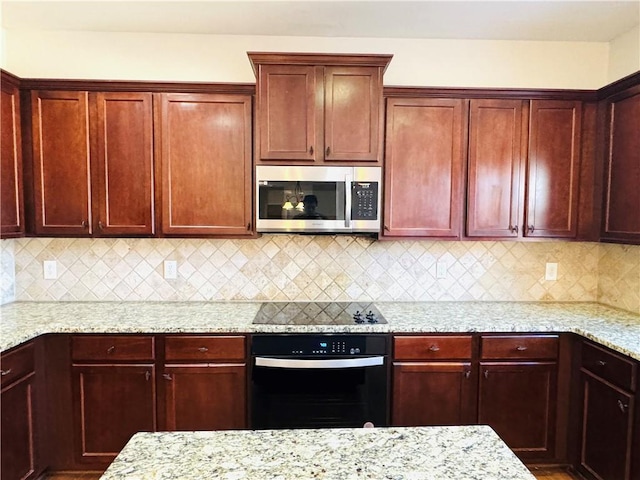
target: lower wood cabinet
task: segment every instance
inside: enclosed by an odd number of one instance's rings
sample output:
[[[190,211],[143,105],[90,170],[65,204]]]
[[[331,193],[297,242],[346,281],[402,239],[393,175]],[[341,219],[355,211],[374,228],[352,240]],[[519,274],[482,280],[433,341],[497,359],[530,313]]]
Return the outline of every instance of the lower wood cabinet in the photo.
[[[0,395],[1,414],[0,477],[4,480],[20,480],[36,478],[40,468],[37,461],[38,455],[36,425],[35,419],[36,413],[35,394],[34,348],[32,343],[29,343],[1,356],[1,380],[2,387]]]
[[[582,349],[581,385],[582,401],[582,409],[581,420],[582,428],[579,466],[580,472],[589,478],[600,480],[634,480],[639,478],[638,462],[640,437],[633,438],[635,407],[634,392],[636,388],[637,364],[631,360],[589,343],[585,342]]]
[[[155,398],[155,377],[153,364],[137,365],[74,365],[72,369],[74,393],[74,405],[76,437],[76,447],[80,462],[95,463],[110,463],[134,434],[140,431],[156,431]]]
[[[159,404],[161,405],[160,428],[168,431],[187,430],[191,431],[200,430],[241,429],[247,428],[246,388],[246,349],[244,336],[170,336],[165,339],[165,361],[159,387]]]
[[[73,406],[76,460],[80,463],[109,464],[134,434],[140,431],[156,431],[156,400],[154,350],[154,336],[114,336],[98,335],[94,336],[74,336],[71,343]]]
[[[481,336],[478,408],[478,423],[490,425],[520,458],[527,461],[541,461],[553,459],[555,454],[558,355],[559,339],[557,335],[495,335],[497,336]]]
[[[398,426],[439,425],[457,425],[475,423],[474,392],[477,377],[471,373],[472,336],[396,336],[394,341],[393,384],[391,424]]]

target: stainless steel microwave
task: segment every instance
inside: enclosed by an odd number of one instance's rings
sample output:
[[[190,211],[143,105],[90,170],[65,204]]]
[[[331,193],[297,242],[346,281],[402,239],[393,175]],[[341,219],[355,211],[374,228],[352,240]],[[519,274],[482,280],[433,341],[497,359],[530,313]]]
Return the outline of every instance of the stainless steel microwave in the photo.
[[[376,233],[380,232],[382,172],[380,167],[310,166],[256,166],[256,227],[258,232],[361,233]]]

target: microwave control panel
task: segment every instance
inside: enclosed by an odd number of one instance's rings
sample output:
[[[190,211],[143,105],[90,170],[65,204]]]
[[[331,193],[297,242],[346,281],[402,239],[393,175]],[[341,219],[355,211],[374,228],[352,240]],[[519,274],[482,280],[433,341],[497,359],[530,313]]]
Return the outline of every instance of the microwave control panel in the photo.
[[[352,191],[352,220],[375,220],[378,216],[378,182],[353,182]]]

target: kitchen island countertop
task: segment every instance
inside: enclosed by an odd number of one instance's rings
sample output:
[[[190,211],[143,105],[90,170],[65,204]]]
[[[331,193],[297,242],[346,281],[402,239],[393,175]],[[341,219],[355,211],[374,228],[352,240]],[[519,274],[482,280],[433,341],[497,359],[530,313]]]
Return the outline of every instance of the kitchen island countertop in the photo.
[[[640,315],[594,303],[530,302],[376,302],[375,304],[389,323],[374,325],[321,325],[307,326],[285,325],[256,325],[251,324],[260,306],[260,302],[17,302],[0,307],[0,351],[5,351],[40,335],[50,333],[146,333],[150,334],[179,333],[368,333],[502,332],[571,332],[576,333],[640,361]]]
[[[534,480],[535,478],[489,426],[460,426],[456,427],[424,427],[336,429],[138,433],[132,438],[103,475],[100,480],[124,480],[199,479],[301,480],[314,479],[337,480],[373,479],[416,480]]]

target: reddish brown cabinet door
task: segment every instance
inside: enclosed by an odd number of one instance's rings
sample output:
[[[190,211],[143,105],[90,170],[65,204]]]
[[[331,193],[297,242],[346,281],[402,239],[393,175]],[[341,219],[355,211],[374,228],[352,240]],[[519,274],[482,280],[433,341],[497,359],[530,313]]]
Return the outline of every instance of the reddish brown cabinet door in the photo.
[[[557,362],[481,362],[480,366],[478,416],[478,423],[490,425],[519,457],[524,460],[543,460],[553,458],[555,445],[556,392]]]
[[[169,235],[224,235],[245,236],[251,234],[251,194],[252,190],[251,153],[252,138],[251,119],[251,97],[246,95],[206,94],[161,94],[160,131],[161,136],[162,232]]]
[[[32,121],[35,222],[35,233],[42,235],[86,235],[91,233],[91,206],[88,92],[64,91],[31,91]]]
[[[459,237],[462,205],[463,127],[464,105],[462,100],[452,99],[405,98],[389,98],[387,102],[386,150],[385,165],[384,226],[383,235],[388,236],[429,237]]]
[[[598,480],[631,480],[638,477],[631,477],[632,437],[632,432],[634,409],[634,397],[628,393],[587,373],[583,373],[582,381],[583,395],[582,438],[580,456],[580,467],[592,477]]]
[[[96,108],[96,118],[91,135],[95,145],[93,176],[93,200],[94,232],[98,235],[152,235],[154,231],[153,118],[152,93],[98,93],[91,96]]]
[[[20,99],[19,88],[11,83],[10,79],[6,78],[3,73],[1,86],[0,101],[1,114],[0,149],[1,168],[0,175],[1,182],[0,189],[1,200],[0,209],[0,237],[5,238],[24,235],[23,189],[22,184],[22,157],[20,111]]]
[[[155,386],[154,364],[82,365],[72,365],[73,385],[73,409],[75,417],[76,443],[75,447],[78,462],[105,466],[112,461],[128,441],[132,435],[140,431],[156,431]]]
[[[0,475],[1,479],[13,480],[35,478],[36,470],[36,451],[35,430],[34,377],[33,373],[12,384],[2,388],[0,396],[1,410],[1,450],[0,454],[1,466]]]
[[[160,381],[164,383],[165,421],[165,429],[171,431],[238,429],[246,428],[246,368],[244,364],[194,364],[189,365],[165,365],[163,377]]]
[[[471,364],[466,362],[394,362],[393,369],[392,415],[391,419],[392,425],[401,426],[460,425],[474,423],[473,383],[471,379]]]
[[[467,237],[518,237],[521,227],[521,198],[524,188],[524,157],[523,146],[527,130],[527,119],[523,117],[523,101],[498,99],[490,100],[481,99],[470,101],[468,168]]]
[[[260,160],[288,160],[312,162],[323,156],[322,121],[322,96],[317,100],[317,89],[323,87],[317,85],[317,81],[322,82],[322,78],[317,80],[316,67],[303,65],[261,65],[259,70],[258,115],[258,128],[260,135]]]
[[[604,216],[602,228],[602,238],[634,243],[640,243],[640,178],[640,86],[611,99],[608,106],[607,145]]]
[[[362,161],[376,162],[380,159],[382,128],[382,69],[377,67],[324,67],[324,157],[325,161],[364,162]]]
[[[577,214],[579,195],[581,128],[582,104],[578,101],[552,100],[535,100],[531,102],[530,116],[529,155],[527,174],[526,210],[524,235],[530,237],[559,237],[574,238],[577,233]]]

